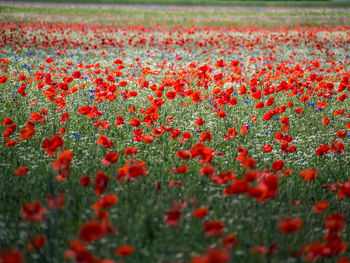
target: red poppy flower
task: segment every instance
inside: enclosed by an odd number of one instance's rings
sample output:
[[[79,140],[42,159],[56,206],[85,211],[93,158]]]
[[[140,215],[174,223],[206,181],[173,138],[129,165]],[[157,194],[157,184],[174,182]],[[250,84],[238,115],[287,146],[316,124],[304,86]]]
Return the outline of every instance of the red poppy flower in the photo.
[[[166,93],[165,96],[166,96],[168,100],[172,100],[175,99],[176,95],[176,92],[174,91],[170,91]]]
[[[114,143],[112,141],[108,140],[109,139],[105,136],[101,134],[98,139],[97,143],[98,145],[102,145],[106,148],[105,149],[111,148],[110,147],[114,146]]]
[[[273,148],[271,148],[273,147],[269,144],[262,146],[261,151],[265,153],[270,152],[271,152]]]
[[[52,139],[45,138],[45,140],[41,143],[41,147],[45,149],[46,149],[46,154],[49,156],[54,156],[58,148],[63,146],[64,145],[64,141],[60,135],[56,135],[51,138]]]
[[[224,244],[226,248],[231,248],[237,245],[238,243],[238,242],[237,238],[235,234],[230,234],[227,236],[225,236],[221,238],[222,243]]]
[[[179,140],[180,143],[184,143],[190,139],[192,135],[191,132],[184,132],[181,136],[181,138]]]
[[[142,141],[147,144],[152,143],[154,141],[154,137],[150,135],[146,134],[148,135],[143,135],[142,137]]]
[[[42,207],[40,203],[37,201],[32,202],[34,203],[30,203],[28,202],[23,204],[22,209],[22,217],[27,220],[31,222],[35,222],[44,221],[44,214],[46,213],[46,209]]]
[[[237,180],[232,184],[226,187],[223,194],[225,196],[235,194],[241,194],[246,192],[247,190],[248,185],[246,180],[242,179],[243,180]]]
[[[203,133],[203,134],[199,136],[199,139],[204,142],[205,141],[209,141],[207,142],[211,141],[212,137],[210,132],[208,131],[204,132]]]
[[[125,257],[132,255],[134,251],[134,247],[132,246],[126,245],[122,245],[118,247],[119,248],[114,251],[114,254],[118,256]]]
[[[20,176],[24,176],[28,173],[29,169],[27,166],[23,166],[18,168],[13,172],[17,175]]]
[[[315,150],[315,153],[320,156],[322,156],[328,153],[329,149],[330,149],[327,144],[323,144],[325,145],[320,145],[318,149]]]
[[[181,211],[178,209],[175,208],[168,210],[164,219],[166,224],[166,225],[171,226],[178,226],[179,224],[179,219],[181,215]]]
[[[79,231],[79,238],[84,241],[87,242],[92,242],[101,238],[105,235],[105,229],[101,223],[97,221],[88,221],[82,225]]]
[[[293,219],[294,218],[287,217],[278,223],[278,228],[282,233],[287,234],[294,233],[298,231],[299,231],[302,226],[302,222],[301,218],[297,218]]]
[[[6,143],[6,147],[10,147],[14,146],[18,144],[15,140],[9,139],[11,140],[7,140]]]
[[[209,177],[214,176],[215,172],[215,168],[213,166],[209,165],[205,165],[201,168],[200,172],[201,174]]]
[[[241,135],[246,135],[246,134],[249,129],[249,127],[248,126],[244,124],[244,126],[243,124],[240,131]]]
[[[338,189],[338,199],[342,199],[346,197],[350,197],[350,181],[349,181],[345,183],[339,188],[341,189]]]
[[[300,114],[305,110],[301,108],[297,108],[296,110],[295,108],[295,112],[298,114]]]
[[[329,124],[330,122],[329,118],[328,117],[324,117],[322,121],[323,125],[325,125],[325,126]]]
[[[289,117],[287,116],[283,116],[285,117],[281,117],[279,121],[280,121],[281,124],[288,124],[289,122]]]
[[[206,236],[213,236],[220,235],[222,232],[224,228],[224,227],[223,223],[219,220],[211,220],[206,222],[205,222],[203,226],[203,231],[204,231]]]
[[[330,202],[326,200],[327,201],[318,201],[313,207],[312,205],[312,210],[317,213],[320,213],[324,211],[329,207],[330,203]]]
[[[5,249],[1,254],[0,262],[3,263],[25,263],[23,253],[16,249]]]
[[[13,120],[10,118],[4,118],[2,125],[5,126],[9,125],[13,123]]]
[[[101,195],[104,190],[106,189],[109,179],[109,178],[104,172],[100,171],[98,171],[95,176],[95,183],[94,187],[96,195]]]
[[[67,121],[69,118],[69,112],[65,112],[67,113],[63,113],[59,122],[61,123]]]
[[[138,153],[137,149],[133,147],[127,147],[124,151],[124,156],[134,155]]]
[[[338,96],[337,100],[341,102],[342,102],[347,98],[347,94],[345,93],[343,94],[339,96]]]
[[[119,198],[118,197],[116,194],[107,194],[102,197],[95,203],[92,206],[93,208],[97,210],[100,209],[109,208],[115,205],[117,202]]]
[[[334,140],[331,144],[331,151],[336,154],[342,154],[346,152],[345,148],[345,144],[341,142],[335,141]]]
[[[348,122],[345,128],[349,130],[350,130],[350,122]]]
[[[225,263],[229,262],[230,258],[229,254],[227,251],[220,248],[209,248],[204,255],[197,257],[193,257],[191,263]]]
[[[89,185],[90,185],[91,181],[90,177],[88,175],[81,177],[79,180],[80,184],[85,187]]]
[[[141,125],[141,121],[139,119],[135,118],[133,118],[129,123],[131,126],[138,127]]]
[[[188,170],[188,165],[183,165],[185,166],[178,167],[176,170],[176,172],[181,174],[182,173],[186,173]]]
[[[176,152],[175,155],[179,158],[184,160],[188,160],[190,157],[190,155],[188,151],[180,150]]]
[[[20,133],[19,140],[21,141],[27,139],[29,139],[33,137],[35,133],[35,131],[34,127],[26,127],[22,129],[21,128]]]
[[[101,159],[101,163],[106,166],[108,166],[116,162],[117,162],[118,158],[118,153],[112,152],[108,153],[107,153],[103,159]]]
[[[341,138],[345,138],[347,136],[347,132],[343,130],[339,131],[337,131],[337,136],[335,137]]]
[[[219,61],[218,59],[215,65],[217,67],[221,68],[225,67],[225,62],[224,64],[223,59],[220,59]]]
[[[284,166],[284,161],[282,160],[278,160],[274,161],[272,165],[272,169],[273,171],[277,171],[281,170]]]
[[[238,133],[237,132],[234,128],[231,128],[229,129],[227,134],[224,134],[224,140],[232,139],[232,138],[236,137]]]
[[[203,118],[198,118],[194,123],[195,126],[202,126],[204,123]]]
[[[315,168],[310,168],[312,169],[305,169],[300,172],[300,177],[304,179],[305,181],[309,181],[314,180],[317,176],[317,172]]]
[[[200,208],[199,208],[193,211],[192,214],[195,217],[199,219],[203,219],[206,215],[208,211],[208,208],[206,207],[202,207]]]
[[[7,76],[1,76],[0,79],[0,84],[2,84],[6,83],[7,79],[8,80]]]
[[[256,109],[261,108],[263,108],[265,106],[264,102],[258,102],[255,106]]]
[[[140,177],[148,173],[149,172],[145,167],[146,164],[144,162],[133,159],[131,159],[126,162],[124,167],[118,168],[119,173],[117,175],[117,180],[121,181],[124,180],[128,181],[128,182],[135,178]]]
[[[271,106],[274,102],[276,100],[272,97],[271,97],[267,100],[266,105],[267,107]],[[292,106],[294,104],[291,104],[291,108]]]
[[[81,72],[79,71],[75,71],[72,75],[73,78],[78,79],[81,77]]]
[[[196,143],[190,150],[191,157],[192,159],[198,156],[198,158],[199,156],[201,160],[200,164],[201,163],[211,162],[213,155],[213,150],[208,147],[207,147],[202,143]]]
[[[64,180],[66,177],[70,172],[70,167],[71,163],[73,160],[73,156],[70,150],[63,150],[57,157],[56,161],[52,163],[52,166],[54,170],[58,171],[58,180]]]
[[[339,232],[343,229],[345,217],[343,214],[338,213],[334,213],[328,216],[324,216],[324,220],[325,228],[333,232]]]
[[[39,235],[30,239],[27,248],[28,251],[31,252],[44,247],[46,244],[46,239],[44,235]]]
[[[176,128],[177,129],[174,129],[171,133],[170,139],[171,138],[173,139],[176,138],[180,135],[180,130]]]
[[[52,210],[53,209],[60,209],[60,210],[64,209],[65,205],[64,200],[64,194],[62,191],[57,197],[53,197],[53,196],[49,194],[45,197],[48,203],[48,208]]]

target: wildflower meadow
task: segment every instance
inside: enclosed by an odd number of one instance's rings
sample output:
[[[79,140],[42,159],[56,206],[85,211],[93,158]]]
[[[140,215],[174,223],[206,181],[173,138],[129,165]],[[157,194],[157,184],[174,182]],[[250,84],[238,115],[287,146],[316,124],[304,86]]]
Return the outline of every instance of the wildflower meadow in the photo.
[[[246,262],[349,262],[350,226],[350,28],[346,26],[280,26],[276,27],[173,25],[107,25],[33,20],[28,22],[1,21],[0,30],[0,263],[42,262],[58,263],[177,262],[206,263]]]

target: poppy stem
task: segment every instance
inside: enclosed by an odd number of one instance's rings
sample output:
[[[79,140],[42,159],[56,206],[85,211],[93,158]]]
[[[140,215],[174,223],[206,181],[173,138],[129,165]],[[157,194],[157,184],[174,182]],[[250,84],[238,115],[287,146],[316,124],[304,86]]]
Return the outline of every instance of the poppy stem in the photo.
[[[48,220],[47,236],[48,240],[48,259],[50,260],[46,261],[52,263],[54,262],[55,254],[55,247],[54,240],[56,236],[56,218],[57,214],[56,213],[56,209],[54,208],[50,217]],[[48,175],[48,181],[49,191],[51,195],[54,200],[56,197],[54,187],[54,179],[52,175]]]

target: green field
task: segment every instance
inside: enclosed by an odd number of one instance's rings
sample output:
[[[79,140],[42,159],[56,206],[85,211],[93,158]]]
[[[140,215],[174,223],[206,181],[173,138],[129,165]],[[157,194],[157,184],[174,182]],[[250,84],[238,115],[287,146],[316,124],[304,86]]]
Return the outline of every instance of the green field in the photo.
[[[349,194],[343,184],[349,186],[349,108],[349,47],[347,43],[349,32],[346,28],[289,28],[263,29],[251,28],[181,27],[103,26],[32,21],[28,23],[2,23],[0,118],[1,122],[0,181],[0,253],[3,257],[14,249],[26,258],[26,262],[58,263],[92,257],[107,261],[82,261],[91,263],[100,262],[222,262],[301,262],[309,258],[321,257],[324,262],[332,262],[348,255],[344,244],[350,242],[349,227]],[[124,245],[132,246],[134,252],[126,258],[114,251]],[[43,237],[45,241],[33,249],[28,248],[33,237]],[[108,183],[98,183],[99,170],[109,177]],[[303,222],[281,227],[287,217]],[[222,252],[222,261],[204,261],[208,252],[216,260]],[[107,153],[119,154],[118,158],[106,164]],[[318,173],[303,179],[303,172],[313,168]],[[195,146],[202,141],[206,147],[196,156]],[[117,203],[103,201],[104,197],[113,195],[118,197]],[[328,201],[329,207],[313,209],[319,201]],[[125,155],[127,147],[137,148],[137,155]],[[181,150],[192,156],[186,160],[179,158],[177,154]],[[200,208],[208,209],[201,219],[194,212]],[[42,209],[24,210],[37,201]],[[52,143],[58,135],[65,143]],[[91,183],[83,187],[81,179],[88,179]],[[107,136],[106,143],[99,143],[101,135]],[[144,161],[133,166],[129,159]],[[127,170],[125,180],[120,179],[123,169]],[[339,190],[346,193],[345,198],[338,198]],[[72,158],[63,156],[71,150]],[[322,124],[327,116],[330,124]],[[323,254],[319,247],[332,254]],[[334,221],[326,224],[328,216]],[[196,124],[201,117],[204,123]],[[275,165],[283,160],[283,166]]]
[[[210,0],[205,0],[201,1],[197,0],[79,0],[75,1],[71,0],[47,0],[41,1],[33,0],[29,0],[25,2],[59,3],[76,3],[89,4],[87,3],[96,4],[108,4],[131,5],[157,5],[180,6],[228,6],[257,7],[334,7],[350,7],[350,1],[343,1],[336,2],[330,1],[234,1],[216,0],[218,1]]]
[[[147,26],[154,24],[173,25],[177,25],[181,24],[185,26],[191,25],[200,26],[244,26],[275,27],[280,26],[282,20],[284,26],[295,26],[299,25],[306,26],[334,26],[349,25],[350,21],[350,10],[332,10],[328,9],[308,10],[299,10],[295,11],[291,10],[257,11],[245,10],[235,11],[213,10],[200,10],[196,11],[188,10],[148,10],[135,8],[131,9],[83,8],[53,7],[25,7],[3,6],[0,9],[0,21],[17,21],[28,22],[36,19],[54,22],[59,21],[67,23],[80,23],[108,25],[109,24],[122,25],[126,24],[133,25],[141,24]]]
[[[37,6],[14,6],[0,5],[0,263],[302,263],[350,263],[350,9],[315,8],[309,9],[171,10],[158,7],[154,10],[138,7],[116,9],[105,6],[100,8]],[[200,1],[168,1],[162,4],[198,4]],[[295,2],[258,2],[265,5],[281,4],[286,6]],[[348,4],[322,1],[322,5],[344,5]],[[232,4],[237,2],[217,1],[216,5]],[[303,6],[317,2],[297,2]],[[142,1],[157,4],[161,1]]]

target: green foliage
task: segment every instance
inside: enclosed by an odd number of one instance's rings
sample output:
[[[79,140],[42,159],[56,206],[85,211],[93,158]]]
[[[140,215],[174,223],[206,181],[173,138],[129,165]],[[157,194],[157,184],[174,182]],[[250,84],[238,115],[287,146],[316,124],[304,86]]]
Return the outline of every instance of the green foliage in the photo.
[[[207,237],[203,230],[203,222],[214,219],[221,220],[225,227],[222,235],[237,234],[238,244],[228,250],[233,262],[298,262],[303,260],[291,257],[290,248],[296,250],[316,240],[322,242],[326,232],[323,216],[338,212],[346,217],[344,228],[338,233],[343,242],[350,243],[349,198],[338,200],[337,191],[327,190],[321,186],[347,182],[350,175],[350,137],[338,138],[337,131],[344,130],[349,121],[350,97],[342,102],[336,96],[349,91],[337,92],[341,80],[349,71],[348,28],[291,28],[281,27],[277,29],[239,28],[151,27],[78,25],[51,22],[13,23],[8,21],[2,24],[1,64],[0,77],[6,75],[9,79],[0,85],[0,122],[9,116],[17,125],[16,131],[8,138],[0,137],[0,250],[15,247],[24,252],[27,262],[71,262],[64,256],[71,240],[77,239],[82,225],[89,220],[96,220],[96,210],[92,206],[98,198],[94,190],[94,178],[97,171],[103,171],[111,178],[104,193],[113,193],[119,196],[117,204],[109,209],[109,224],[116,227],[116,231],[86,246],[95,256],[128,262],[190,262],[192,258],[212,246],[223,247],[220,236]],[[285,167],[292,170],[292,174],[273,172],[279,178],[278,191],[275,197],[260,203],[245,194],[224,196],[223,191],[231,182],[219,185],[199,172],[203,166],[196,157],[183,161],[174,155],[179,149],[188,150],[199,141],[199,136],[206,130],[214,137],[204,143],[216,152],[211,163],[215,168],[217,174],[230,170],[239,178],[243,178],[247,170],[237,161],[238,147],[245,147],[256,162],[260,178],[254,184],[261,182],[275,160],[284,160]],[[128,123],[134,118],[144,119],[143,109],[147,111],[158,94],[166,102],[158,109],[159,117],[152,126],[142,123],[143,134],[148,134],[163,125],[192,133],[191,138],[184,142],[170,138],[169,132],[154,137],[154,142],[148,144],[135,140],[135,128]],[[73,160],[66,180],[56,181],[57,174],[52,165],[62,149],[50,158],[42,146],[43,141],[55,135],[63,128],[64,149],[72,150]],[[53,9],[28,8],[28,13],[76,19],[90,16],[143,14],[138,10]],[[268,111],[289,103],[294,104],[275,117],[289,116],[290,130],[283,132],[292,137],[297,150],[291,153],[283,152],[275,134],[281,131],[282,125],[278,118],[265,121],[262,116]],[[129,182],[117,181],[116,176],[131,157],[144,162],[149,173]],[[39,200],[46,210],[45,220],[32,224],[23,218],[22,204]],[[189,94],[185,96],[179,91],[175,99],[169,101],[164,94],[174,89],[174,82],[180,79],[186,82],[183,89],[201,92],[202,103],[194,103]],[[223,103],[219,106],[228,116],[219,119],[214,104],[217,95],[232,87],[238,103],[233,106]],[[286,235],[276,228],[281,219],[289,216],[303,219],[303,225],[299,232]],[[46,109],[45,120],[35,121],[35,133],[32,138],[20,141],[18,136],[34,112],[40,113]],[[117,84],[115,100],[98,99],[96,93],[103,88],[97,84],[96,79]],[[323,156],[316,155],[315,150],[322,144],[330,145],[335,139],[345,144],[346,153],[330,152]],[[40,233],[47,237],[47,246],[32,252],[27,251],[28,239]],[[165,218],[166,212],[173,207],[179,207],[182,213],[177,226],[167,226]],[[257,89],[264,91],[269,85],[275,92],[257,99],[252,97],[251,81],[254,77],[258,79]],[[47,195],[57,196],[64,192],[64,209],[49,209]],[[89,118],[79,113],[79,108],[94,104],[103,114],[97,118]],[[136,250],[129,258],[123,259],[112,252],[118,247],[125,244],[133,246]],[[212,69],[207,89],[199,83],[200,67],[206,64]],[[269,247],[277,241],[280,248],[272,254],[262,255],[251,252],[255,246]],[[317,179],[306,182],[299,175],[301,170],[315,168],[318,174]],[[101,161],[109,151],[120,154],[117,162],[105,168]],[[312,206],[320,200],[329,200],[331,204],[327,211],[320,214],[313,211]],[[203,206],[208,208],[208,213],[202,221],[192,216],[193,210]],[[115,144],[108,150],[96,143],[101,133]],[[23,8],[5,8],[2,19],[9,14],[20,21],[16,14],[24,14]],[[51,74],[53,83],[39,89],[37,84],[46,80],[40,73]],[[274,105],[256,109],[255,104],[259,101],[266,103],[271,96],[275,99]],[[165,89],[158,92],[142,86],[143,80]],[[24,177],[14,174],[15,168],[26,166],[30,169]],[[126,147],[136,147],[139,153],[134,156],[123,156]],[[238,135],[225,141],[224,136],[231,127],[237,130]],[[87,174],[93,183],[85,188],[78,181]],[[170,171],[187,163],[189,171],[183,174]],[[46,93],[49,88],[57,89],[55,100],[49,100]],[[117,127],[113,124],[118,116],[124,117],[126,123]],[[97,120],[109,122],[111,128],[98,128]],[[68,77],[80,70],[83,77],[68,81]],[[262,153],[261,148],[270,143],[274,149],[268,153]],[[122,75],[106,80],[112,70],[120,71]],[[303,102],[295,90],[310,96],[308,101]],[[18,90],[22,84],[26,84],[26,97],[19,94]],[[63,112],[69,112],[70,120],[59,122]],[[241,125],[251,125],[246,135],[240,133]],[[7,139],[17,140],[18,145],[5,147]],[[203,127],[194,126],[194,121],[201,117],[204,121]],[[136,97],[122,95],[126,90],[138,92]],[[331,125],[325,126],[321,122],[325,116],[330,117]],[[121,59],[126,68],[120,68],[114,63],[115,59]],[[67,80],[68,91],[56,87]],[[328,106],[321,110],[316,104],[324,100]],[[240,95],[238,91],[244,84],[249,92]],[[149,11],[140,21],[151,15],[157,15],[159,11]],[[225,83],[213,79],[221,72]],[[287,88],[277,91],[282,81],[286,81]],[[65,109],[57,108],[61,99],[65,100]],[[333,262],[346,253],[322,261]],[[200,16],[210,18],[215,14],[203,12]],[[225,63],[224,67],[215,66],[220,58]],[[118,86],[122,79],[128,83],[125,87]],[[300,115],[294,112],[298,107],[304,110]],[[312,80],[312,72],[322,79]],[[344,114],[335,115],[336,110],[345,110]],[[239,61],[238,65],[231,66],[231,61]],[[7,127],[0,126],[1,135]],[[188,66],[193,62],[198,65],[193,68]],[[47,58],[53,58],[53,62],[45,62]],[[137,21],[132,16],[130,24]],[[134,105],[135,111],[129,110]]]
[[[210,0],[79,0],[75,1],[69,0],[62,0],[58,3],[90,4],[106,4],[129,5],[153,5],[176,6],[209,6],[248,7],[350,7],[350,2],[346,1],[313,0],[303,0],[297,1],[293,0],[277,1],[273,0],[259,1],[243,0],[239,1],[217,0],[218,1]],[[57,0],[45,0],[43,1],[29,0],[26,2],[57,3]],[[20,0],[9,0],[15,2],[21,2]]]
[[[44,20],[51,22],[60,21],[67,23],[89,23],[107,25],[113,24],[116,25],[136,25],[141,24],[147,26],[158,24],[172,26],[180,24],[186,26],[194,25],[195,26],[254,26],[260,27],[297,26],[340,26],[348,24],[350,14],[350,10],[334,10],[330,9],[300,10],[251,10],[251,9],[235,11],[229,10],[152,10],[136,8],[122,8],[118,9],[98,8],[36,7],[3,6],[0,10],[0,21],[14,21],[29,22],[35,19]]]

